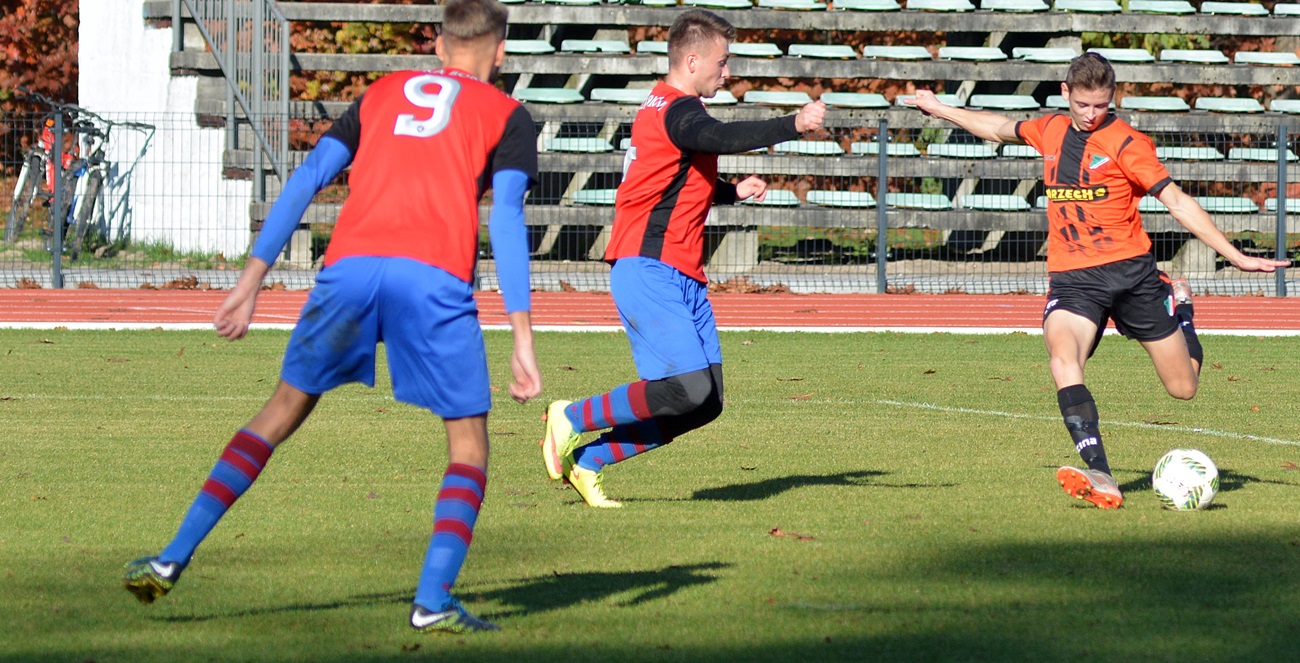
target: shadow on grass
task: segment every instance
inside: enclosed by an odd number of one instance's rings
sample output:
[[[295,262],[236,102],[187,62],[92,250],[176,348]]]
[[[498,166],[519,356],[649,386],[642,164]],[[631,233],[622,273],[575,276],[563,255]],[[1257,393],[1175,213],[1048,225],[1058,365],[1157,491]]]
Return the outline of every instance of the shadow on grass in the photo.
[[[1230,469],[1220,468],[1219,473],[1220,487],[1218,492],[1223,493],[1241,489],[1250,484],[1264,484],[1297,487],[1300,485],[1288,482],[1269,479],[1264,479],[1254,476],[1237,472]],[[1133,492],[1148,491],[1152,489],[1151,471],[1132,469],[1114,469],[1114,473],[1121,482],[1119,488],[1126,495]],[[1042,466],[1055,470],[1057,466]],[[1126,477],[1132,477],[1126,481],[1122,481]]]
[[[507,608],[484,614],[487,619],[501,619],[515,616],[568,608],[581,603],[611,600],[626,594],[626,598],[618,599],[615,604],[619,607],[632,607],[667,597],[685,588],[714,582],[719,579],[713,572],[733,566],[722,562],[707,562],[693,565],[671,565],[661,569],[640,571],[557,573],[511,581],[507,587],[481,592],[467,592],[464,596],[477,602],[499,602]]]
[[[889,472],[870,470],[824,475],[796,475],[772,478],[750,483],[735,484],[698,490],[692,496],[692,500],[713,501],[749,501],[766,500],[793,489],[812,486],[839,486],[905,488],[918,488],[951,487],[957,484],[888,484],[873,482],[875,478],[885,476]]]

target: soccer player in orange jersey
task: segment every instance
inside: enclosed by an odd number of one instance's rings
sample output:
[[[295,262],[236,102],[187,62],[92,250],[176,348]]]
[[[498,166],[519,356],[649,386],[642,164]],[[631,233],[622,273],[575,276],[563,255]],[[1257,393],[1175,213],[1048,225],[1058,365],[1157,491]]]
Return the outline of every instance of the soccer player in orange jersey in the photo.
[[[1044,180],[1048,202],[1049,231],[1047,265],[1050,279],[1043,328],[1063,420],[1087,469],[1060,467],[1056,477],[1068,494],[1104,509],[1121,507],[1123,497],[1109,467],[1099,431],[1099,417],[1094,399],[1084,384],[1084,365],[1095,349],[1109,318],[1123,335],[1138,341],[1146,349],[1167,392],[1175,398],[1190,399],[1196,394],[1203,353],[1192,323],[1191,289],[1183,278],[1172,282],[1158,268],[1136,206],[1143,195],[1154,195],[1183,227],[1242,271],[1271,272],[1290,263],[1244,255],[1224,236],[1197,202],[1177,185],[1157,158],[1153,141],[1108,111],[1116,89],[1114,69],[1104,57],[1090,52],[1073,59],[1060,90],[1068,102],[1068,112],[1020,122],[999,114],[955,108],[939,102],[933,93],[922,89],[910,103],[925,113],[952,122],[983,140],[1031,145],[1044,156]]]

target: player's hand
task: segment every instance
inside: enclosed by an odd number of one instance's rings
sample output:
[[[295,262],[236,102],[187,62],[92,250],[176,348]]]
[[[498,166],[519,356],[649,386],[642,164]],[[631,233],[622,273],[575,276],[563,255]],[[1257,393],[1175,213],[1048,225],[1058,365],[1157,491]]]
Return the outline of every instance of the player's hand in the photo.
[[[795,116],[795,127],[798,132],[803,133],[821,128],[824,122],[826,107],[824,103],[819,100],[804,105]]]
[[[944,105],[932,91],[924,89],[917,89],[913,98],[904,100],[904,105],[913,106],[920,110],[926,115],[930,115]]]
[[[756,202],[760,202],[765,199],[767,188],[767,183],[757,176],[751,176],[736,184],[737,200],[746,200],[753,197]]]
[[[527,402],[541,393],[542,389],[542,382],[540,374],[532,347],[530,345],[525,347],[516,346],[511,359],[511,367],[514,379],[508,387],[508,391],[513,399],[522,404]]]
[[[214,317],[213,322],[218,336],[234,341],[243,338],[247,333],[255,307],[258,290],[243,288],[237,286],[225,299],[219,307]]]
[[[1290,261],[1267,259],[1244,255],[1231,263],[1241,271],[1254,272],[1273,272],[1279,268],[1290,266]]]

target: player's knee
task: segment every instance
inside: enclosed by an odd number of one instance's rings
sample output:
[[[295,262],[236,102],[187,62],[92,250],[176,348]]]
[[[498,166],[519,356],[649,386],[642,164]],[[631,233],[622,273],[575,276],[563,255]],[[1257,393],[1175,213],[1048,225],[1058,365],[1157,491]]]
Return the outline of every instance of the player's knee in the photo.
[[[1195,378],[1190,380],[1180,381],[1165,385],[1168,393],[1171,397],[1182,400],[1190,400],[1196,395],[1198,387],[1198,382]]]
[[[712,407],[715,400],[720,414],[721,399],[715,387],[710,371],[705,369],[654,381],[647,387],[647,401],[652,413],[656,416],[677,416],[693,413],[704,408]]]

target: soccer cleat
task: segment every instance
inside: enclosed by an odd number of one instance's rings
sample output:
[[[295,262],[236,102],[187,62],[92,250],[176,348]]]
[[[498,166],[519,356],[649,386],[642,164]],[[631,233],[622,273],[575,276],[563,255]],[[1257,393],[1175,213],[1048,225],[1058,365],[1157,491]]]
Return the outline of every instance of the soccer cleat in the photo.
[[[1179,304],[1186,303],[1190,303],[1192,298],[1192,289],[1187,279],[1180,278],[1170,281],[1174,301]]]
[[[544,420],[546,424],[544,439],[540,442],[547,473],[552,481],[563,479],[565,475],[564,458],[571,454],[580,438],[580,434],[576,432],[565,414],[565,409],[572,401],[554,401],[549,405]]]
[[[1057,473],[1057,479],[1066,493],[1078,499],[1087,501],[1102,509],[1114,509],[1122,506],[1123,498],[1116,481],[1111,475],[1096,470],[1061,467]]]
[[[143,557],[128,563],[123,583],[124,588],[135,596],[141,603],[150,604],[170,591],[178,580],[184,567],[175,562],[163,563],[156,557]]]
[[[569,470],[565,478],[575,489],[589,506],[599,508],[622,508],[622,503],[608,498],[604,492],[602,484],[603,480],[603,472],[597,471],[591,471],[574,464]]]
[[[409,623],[417,631],[423,633],[449,633],[458,634],[500,630],[499,626],[470,614],[455,598],[451,597],[441,611],[431,611],[417,604],[413,605]]]

